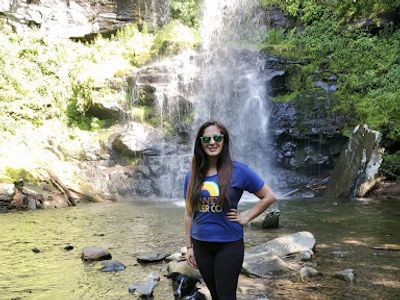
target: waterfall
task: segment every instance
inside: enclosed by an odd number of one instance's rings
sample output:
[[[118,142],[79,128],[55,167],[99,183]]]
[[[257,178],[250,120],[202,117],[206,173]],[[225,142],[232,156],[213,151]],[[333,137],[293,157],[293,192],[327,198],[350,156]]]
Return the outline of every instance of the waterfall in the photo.
[[[202,47],[197,52],[189,51],[143,68],[134,77],[135,90],[151,94],[144,97],[155,100],[154,106],[158,109],[159,125],[165,132],[164,121],[178,133],[178,137],[164,137],[159,156],[145,156],[143,163],[150,168],[149,176],[137,185],[147,186],[150,180],[153,191],[163,198],[182,198],[182,192],[180,186],[189,167],[192,154],[194,129],[207,120],[217,120],[226,125],[231,135],[233,158],[248,163],[271,187],[275,186],[272,181],[270,140],[268,128],[270,109],[267,87],[271,74],[266,65],[267,57],[258,50],[259,39],[266,29],[264,24],[265,18],[257,0],[205,0],[201,27]],[[194,112],[194,124],[191,124],[192,114]],[[182,139],[181,134],[186,135]]]
[[[203,19],[201,30],[203,44],[202,75],[202,86],[194,102],[196,116],[195,120],[196,126],[207,120],[217,120],[226,125],[232,137],[232,147],[234,158],[243,161],[251,166],[271,185],[270,153],[269,148],[268,127],[270,110],[267,87],[269,73],[264,69],[266,57],[257,50],[260,33],[265,32],[264,17],[257,0],[205,0]]]

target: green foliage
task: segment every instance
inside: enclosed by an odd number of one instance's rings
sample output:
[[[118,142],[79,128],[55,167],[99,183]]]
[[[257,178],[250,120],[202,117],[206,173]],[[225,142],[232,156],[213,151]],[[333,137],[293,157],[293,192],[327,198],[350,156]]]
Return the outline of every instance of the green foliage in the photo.
[[[136,24],[130,24],[119,30],[116,35],[111,38],[111,41],[105,40],[104,44],[110,45],[110,44],[116,44],[115,46],[122,48],[122,56],[129,61],[132,66],[140,66],[144,64],[150,60],[152,55],[151,51],[149,51],[153,43],[154,37],[153,35],[147,33],[143,30],[139,31]]]
[[[91,43],[83,43],[62,39],[50,39],[36,32],[28,32],[21,35],[0,29],[0,90],[0,129],[15,133],[26,124],[42,125],[46,119],[57,118],[66,121],[71,126],[88,129],[102,128],[104,121],[86,117],[85,113],[91,100],[94,86],[101,86],[106,78],[110,78],[114,76],[124,76],[133,65],[139,66],[149,61],[152,54],[151,47],[153,43],[154,35],[140,33],[134,24],[121,30],[108,40],[100,35]]]
[[[192,28],[188,27],[177,21],[172,21],[157,32],[153,42],[152,50],[153,56],[164,56],[176,54],[183,49],[188,48],[194,48],[198,46],[200,41],[199,33]]]
[[[72,126],[76,126],[82,130],[91,130],[93,125],[94,128],[97,128],[101,125],[97,122],[97,118],[88,117],[86,114],[92,102],[93,80],[90,79],[84,82],[78,82],[72,85],[72,95],[68,102],[66,113],[68,120],[68,125]]]
[[[19,168],[5,167],[2,171],[4,176],[8,177],[11,182],[17,182],[22,180],[23,182],[28,183],[37,183],[40,181],[39,178],[27,170],[23,168]]]
[[[382,169],[385,176],[390,179],[396,180],[400,180],[400,151],[398,151],[393,154],[389,154],[385,153],[384,156],[382,165]]]
[[[291,100],[291,95],[310,94],[315,94],[315,81],[320,80],[325,80],[332,75],[337,75],[337,91],[330,96],[336,101],[335,109],[354,118],[354,122],[347,127],[348,132],[354,124],[365,123],[371,128],[381,131],[383,135],[383,145],[387,147],[400,143],[400,31],[389,24],[377,32],[370,32],[358,24],[362,18],[372,18],[376,25],[380,23],[379,17],[380,13],[395,11],[400,9],[400,1],[379,0],[335,1],[326,0],[320,1],[306,0],[302,1],[290,0],[283,1],[263,0],[263,4],[278,6],[297,24],[302,23],[304,27],[301,31],[296,28],[269,30],[261,46],[266,52],[293,60],[300,63],[287,66],[289,77],[288,86],[292,93],[277,100]],[[387,172],[398,173],[394,166],[398,166],[400,159],[399,154],[385,156]]]
[[[281,8],[288,16],[292,16],[293,17],[297,16],[300,6],[300,5],[302,1],[300,0],[261,0],[261,4],[265,6],[276,6]]]
[[[149,125],[153,127],[162,128],[165,134],[172,134],[174,130],[174,129],[170,122],[166,119],[161,116],[160,115],[155,109],[155,108],[144,105],[140,105],[131,109],[131,116],[133,120],[142,123]]]
[[[334,95],[339,101],[337,108],[352,115],[355,108],[357,123],[367,123],[373,128],[380,130],[387,128],[394,128],[385,138],[399,140],[400,132],[396,128],[400,128],[400,115],[399,111],[400,103],[400,68],[398,60],[400,56],[400,30],[393,33],[383,31],[380,35],[374,36],[364,31],[343,31],[335,20],[327,17],[317,23],[306,27],[301,33],[293,34],[292,32],[285,35],[282,31],[276,30],[267,36],[265,49],[277,55],[290,57],[292,59],[306,59],[307,64],[291,66],[289,88],[296,92],[309,92],[315,89],[315,81],[323,78],[325,74],[334,74],[338,76],[338,90]]]
[[[178,20],[184,24],[190,27],[198,27],[198,20],[200,5],[200,0],[170,0],[170,9],[172,17],[173,18]]]
[[[321,0],[317,1],[313,0],[261,0],[261,4],[265,6],[275,6],[281,8],[286,15],[290,17],[299,19],[308,24],[315,21],[319,21],[323,14],[328,14],[332,16],[336,19],[341,22],[357,19],[364,17],[373,17],[380,13],[400,8],[400,0],[355,0],[353,1],[349,0],[343,1]]]
[[[290,102],[294,100],[301,95],[297,92],[292,92],[285,95],[276,96],[273,100],[277,102]]]

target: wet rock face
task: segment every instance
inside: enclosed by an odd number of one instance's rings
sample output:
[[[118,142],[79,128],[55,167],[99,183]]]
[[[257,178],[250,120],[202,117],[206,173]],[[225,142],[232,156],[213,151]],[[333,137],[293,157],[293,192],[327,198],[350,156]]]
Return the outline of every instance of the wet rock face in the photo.
[[[186,50],[180,54],[156,63],[142,67],[127,78],[131,104],[135,107],[145,108],[149,113],[147,120],[158,119],[164,123],[168,123],[172,131],[177,134],[181,141],[187,141],[189,137],[191,129],[190,128],[193,110],[192,100],[194,96],[198,91],[200,86],[199,76],[200,76],[197,64],[198,54],[191,50]]]
[[[170,13],[167,1],[165,0],[153,0],[149,1],[141,0],[117,0],[117,19],[120,20],[126,21],[130,20],[137,21],[149,24],[153,26],[161,26],[167,23],[170,17]]]
[[[265,12],[265,23],[271,28],[284,28],[284,29],[290,26],[291,24],[289,19],[285,17],[284,13],[281,9],[277,7],[273,7],[269,6],[264,8]]]
[[[31,28],[35,28],[48,34],[53,36],[71,38],[89,38],[95,34],[100,32],[105,34],[113,32],[131,22],[135,22],[146,23],[149,28],[155,28],[166,24],[169,20],[169,7],[167,1],[163,0],[140,1],[126,0],[120,0],[116,1],[108,0],[99,1],[87,0],[66,0],[62,1],[56,0],[29,0],[13,1],[7,0],[0,3],[0,14],[6,19],[6,23],[12,27],[14,31],[23,32]]]
[[[311,95],[307,100],[306,96],[287,103],[274,102],[270,120],[271,128],[275,143],[275,157],[277,165],[281,167],[283,173],[287,173],[287,177],[298,176],[304,176],[304,182],[297,182],[298,185],[306,184],[312,179],[318,177],[327,177],[330,171],[333,167],[346,141],[341,133],[346,117],[331,113],[331,104],[329,98],[318,99],[317,95]]]
[[[285,185],[280,187],[282,191],[286,189],[292,190],[300,186],[305,186],[311,181],[328,177],[347,139],[343,137],[341,133],[348,118],[333,112],[334,101],[330,94],[336,90],[337,76],[333,75],[318,76],[315,85],[318,89],[313,93],[300,95],[290,102],[272,102],[272,110],[269,123],[274,143],[273,157],[279,170],[280,182],[285,182]],[[269,97],[286,96],[291,91],[287,85],[293,66],[307,64],[306,60],[291,60],[279,57],[270,56],[265,59],[264,71],[270,74],[268,85]],[[269,26],[283,28],[289,24],[283,19],[275,24]],[[274,9],[269,13],[276,16],[279,21],[279,10]]]

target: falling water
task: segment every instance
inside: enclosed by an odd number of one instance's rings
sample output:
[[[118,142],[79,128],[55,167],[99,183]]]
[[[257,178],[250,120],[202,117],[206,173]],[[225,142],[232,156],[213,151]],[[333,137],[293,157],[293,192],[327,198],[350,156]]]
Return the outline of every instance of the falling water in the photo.
[[[168,132],[169,128],[164,128],[164,122],[175,126],[175,130],[180,131],[176,126],[181,126],[184,122],[183,118],[191,112],[192,108],[191,100],[197,75],[197,67],[194,61],[196,54],[193,50],[188,50],[170,59],[163,60],[148,68],[150,73],[139,78],[135,84],[147,84],[139,81],[150,77],[152,85],[157,87],[154,94],[156,100],[156,104],[160,119],[159,126],[164,132]],[[156,193],[163,198],[182,198],[181,184],[184,180],[191,158],[189,145],[186,143],[179,143],[176,139],[167,137],[162,142],[159,156],[146,157],[144,161],[153,171],[156,176],[151,176],[152,186],[156,188]]]
[[[265,58],[257,49],[260,33],[265,32],[264,17],[257,0],[205,0],[203,20],[201,30],[203,45],[203,52],[202,73],[203,83],[195,101],[196,125],[210,119],[218,120],[227,126],[232,136],[234,158],[244,161],[252,166],[269,181],[268,174],[272,173],[269,167],[268,135],[269,111],[267,86],[268,80],[268,75],[264,68]]]
[[[136,81],[136,86],[152,85],[155,89],[155,96],[160,118],[160,128],[165,122],[176,127],[188,123],[181,119],[187,118],[193,109],[195,115],[194,130],[200,123],[211,119],[218,120],[227,126],[232,136],[234,159],[240,160],[250,165],[273,187],[275,186],[271,179],[270,154],[268,127],[270,110],[267,87],[270,76],[269,71],[265,68],[266,56],[257,49],[261,35],[265,32],[265,18],[257,0],[205,0],[201,27],[202,47],[199,51],[183,53],[173,58],[159,62],[142,70]],[[165,198],[181,198],[182,193],[176,184],[182,182],[190,163],[192,147],[185,142],[174,140],[169,141],[165,140],[162,146],[161,155],[156,157],[147,157],[144,162],[147,166],[157,166],[157,174],[151,176],[152,186],[156,187],[156,193]],[[182,130],[188,133],[194,135],[189,127]]]

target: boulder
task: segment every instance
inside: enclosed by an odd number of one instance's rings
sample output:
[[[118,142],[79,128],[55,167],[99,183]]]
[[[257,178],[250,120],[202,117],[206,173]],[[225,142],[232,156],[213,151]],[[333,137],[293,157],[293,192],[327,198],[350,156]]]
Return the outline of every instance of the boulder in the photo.
[[[315,269],[314,268],[305,266],[306,267],[302,267],[300,271],[299,270],[300,279],[303,283],[304,282],[306,278],[314,277],[321,274]]]
[[[87,246],[82,249],[81,259],[85,261],[95,261],[108,260],[112,259],[112,256],[110,252],[102,248],[93,246]]]
[[[10,204],[13,198],[15,192],[14,185],[13,183],[0,183],[0,212],[3,210],[7,210],[10,206]]]
[[[314,248],[316,242],[314,236],[309,232],[305,231],[283,236],[245,250],[247,255],[253,254],[264,253],[266,252],[279,257],[283,257],[289,254],[295,253],[299,253]]]
[[[347,198],[356,196],[360,197],[364,196],[365,190],[363,185],[373,180],[377,177],[382,162],[384,149],[380,145],[382,135],[377,131],[370,130],[367,125],[358,125],[353,131],[345,148],[342,152],[336,165],[332,173],[326,190],[324,194],[327,197],[343,197]]]
[[[147,278],[140,282],[134,283],[127,288],[130,293],[134,293],[141,297],[151,297],[153,293],[154,288],[157,286],[160,280],[160,274],[156,272],[151,272],[148,276]]]
[[[89,107],[86,113],[88,115],[96,117],[100,119],[112,120],[116,120],[120,119],[123,115],[123,111],[122,110],[119,106],[114,103],[107,103],[103,102],[93,101]]]
[[[353,283],[355,278],[353,271],[354,270],[350,268],[342,271],[337,272],[332,276],[335,278],[349,282]]]
[[[246,249],[242,269],[244,273],[262,277],[268,275],[281,275],[289,272],[289,269],[300,269],[300,261],[305,251],[311,251],[315,246],[315,240],[313,236],[310,232],[298,232],[293,234],[280,237],[259,245]],[[290,267],[285,261],[288,257],[296,253],[299,254],[295,263],[291,262]]]
[[[169,262],[174,261],[176,262],[185,261],[186,259],[184,255],[181,254],[183,253],[174,253],[172,254],[167,257],[166,256],[166,261]]]
[[[159,155],[161,151],[161,134],[151,127],[146,125],[135,122],[130,122],[125,131],[117,135],[112,142],[112,147],[123,155],[130,157],[150,156]]]
[[[279,210],[277,201],[276,201],[266,210],[265,215],[265,216],[261,223],[261,227],[265,229],[268,228],[277,228],[279,225],[280,210]]]
[[[126,269],[125,265],[124,265],[118,261],[114,260],[107,260],[99,262],[99,267],[98,267],[101,272],[116,272],[123,271]]]
[[[169,256],[169,254],[163,253],[152,253],[154,254],[149,254],[137,256],[137,261],[141,263],[148,263],[157,262],[161,261],[165,259]]]
[[[182,261],[176,262],[178,261],[172,261],[168,263],[167,270],[168,274],[174,273],[175,272],[179,273],[192,277],[196,278],[201,279],[202,277],[198,269],[195,269],[189,266],[186,261]]]
[[[289,272],[289,267],[282,259],[275,255],[270,256],[266,255],[252,254],[254,255],[249,255],[245,256],[245,259],[243,263],[242,270],[244,273],[261,277],[268,275],[283,275]]]

